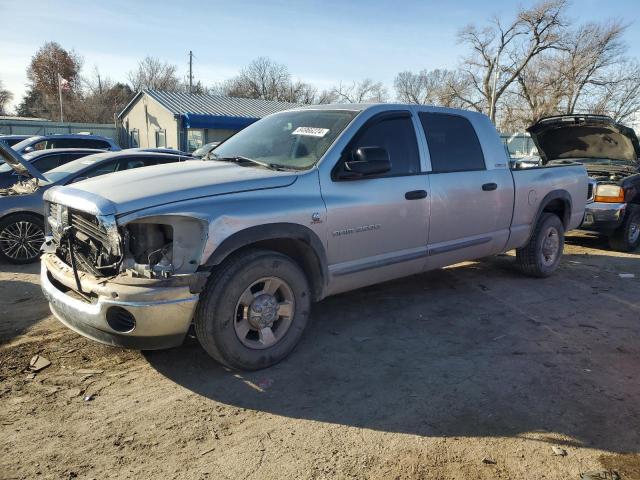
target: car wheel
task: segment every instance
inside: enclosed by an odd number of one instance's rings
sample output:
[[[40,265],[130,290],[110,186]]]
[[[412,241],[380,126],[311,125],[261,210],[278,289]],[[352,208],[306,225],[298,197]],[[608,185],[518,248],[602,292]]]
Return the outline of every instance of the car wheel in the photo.
[[[298,343],[308,323],[310,304],[310,292],[309,283],[303,271],[291,258],[276,252],[265,250],[252,250],[243,252],[224,261],[210,279],[201,296],[195,316],[196,335],[203,348],[217,361],[232,368],[244,370],[256,370],[274,365],[286,357]]]
[[[627,212],[626,218],[622,226],[609,238],[609,242],[612,249],[623,252],[630,252],[636,250],[640,244],[640,212],[636,207]]]
[[[40,255],[40,248],[44,240],[44,227],[43,220],[36,215],[28,214],[17,214],[5,218],[0,221],[0,259],[16,264],[24,264],[37,261]]]
[[[563,224],[559,217],[552,213],[543,213],[535,227],[528,244],[523,247],[516,250],[517,261],[522,271],[528,275],[541,278],[551,275],[556,269],[559,263],[563,253],[564,243],[564,229]]]

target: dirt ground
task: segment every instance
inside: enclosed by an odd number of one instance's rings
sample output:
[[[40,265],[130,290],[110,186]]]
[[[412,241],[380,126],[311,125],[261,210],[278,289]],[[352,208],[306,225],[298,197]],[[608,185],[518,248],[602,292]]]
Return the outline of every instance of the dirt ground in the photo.
[[[602,240],[583,235],[568,237],[564,260],[556,275],[543,281],[524,277],[516,270],[511,255],[461,265],[333,297],[314,306],[314,322],[295,352],[284,362],[268,370],[247,374],[227,371],[208,358],[192,337],[180,348],[157,352],[127,351],[99,345],[70,332],[50,316],[38,287],[38,266],[19,267],[0,265],[0,479],[64,478],[262,479],[579,479],[583,471],[615,469],[624,480],[640,478],[640,256],[608,252]],[[52,365],[34,375],[26,367],[35,353],[48,358]],[[566,456],[554,455],[553,446],[566,450]]]

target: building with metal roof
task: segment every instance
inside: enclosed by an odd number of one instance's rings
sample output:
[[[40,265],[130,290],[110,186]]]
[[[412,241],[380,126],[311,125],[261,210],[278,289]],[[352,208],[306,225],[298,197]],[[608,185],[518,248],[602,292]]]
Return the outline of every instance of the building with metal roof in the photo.
[[[131,101],[118,116],[121,145],[146,148],[159,147],[175,148],[186,151],[193,151],[206,143],[222,141],[264,116],[299,106],[292,103],[188,93],[145,90],[137,93]]]

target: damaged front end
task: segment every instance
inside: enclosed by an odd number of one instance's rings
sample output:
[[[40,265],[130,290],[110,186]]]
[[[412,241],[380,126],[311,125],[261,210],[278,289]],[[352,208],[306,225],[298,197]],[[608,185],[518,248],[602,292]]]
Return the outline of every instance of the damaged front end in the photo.
[[[120,225],[113,211],[106,208],[107,213],[101,213],[98,205],[76,202],[82,209],[71,207],[74,203],[65,198],[63,202],[56,202],[56,195],[47,193],[46,218],[47,239],[44,247],[41,278],[44,292],[56,317],[69,327],[86,336],[108,344],[147,349],[164,348],[181,343],[188,329],[199,294],[209,273],[197,271],[207,235],[207,225],[198,219],[179,215],[161,215],[135,219]]]
[[[206,225],[194,218],[179,216],[159,216],[143,218],[118,226],[114,215],[95,215],[77,210],[58,203],[48,203],[47,229],[52,234],[49,243],[49,251],[54,251],[59,258],[72,267],[96,277],[111,277],[123,274],[132,278],[167,279],[175,275],[182,275],[194,273],[200,263],[200,258],[206,237]]]

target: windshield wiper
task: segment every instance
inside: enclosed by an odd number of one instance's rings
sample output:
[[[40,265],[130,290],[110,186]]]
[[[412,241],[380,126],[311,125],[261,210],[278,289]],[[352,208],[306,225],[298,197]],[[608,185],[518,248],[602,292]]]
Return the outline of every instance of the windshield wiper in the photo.
[[[292,168],[281,164],[275,163],[264,162],[246,157],[242,156],[231,156],[227,157],[215,155],[212,151],[209,158],[219,161],[223,161],[239,163],[245,162],[250,163],[274,170],[289,170]]]

